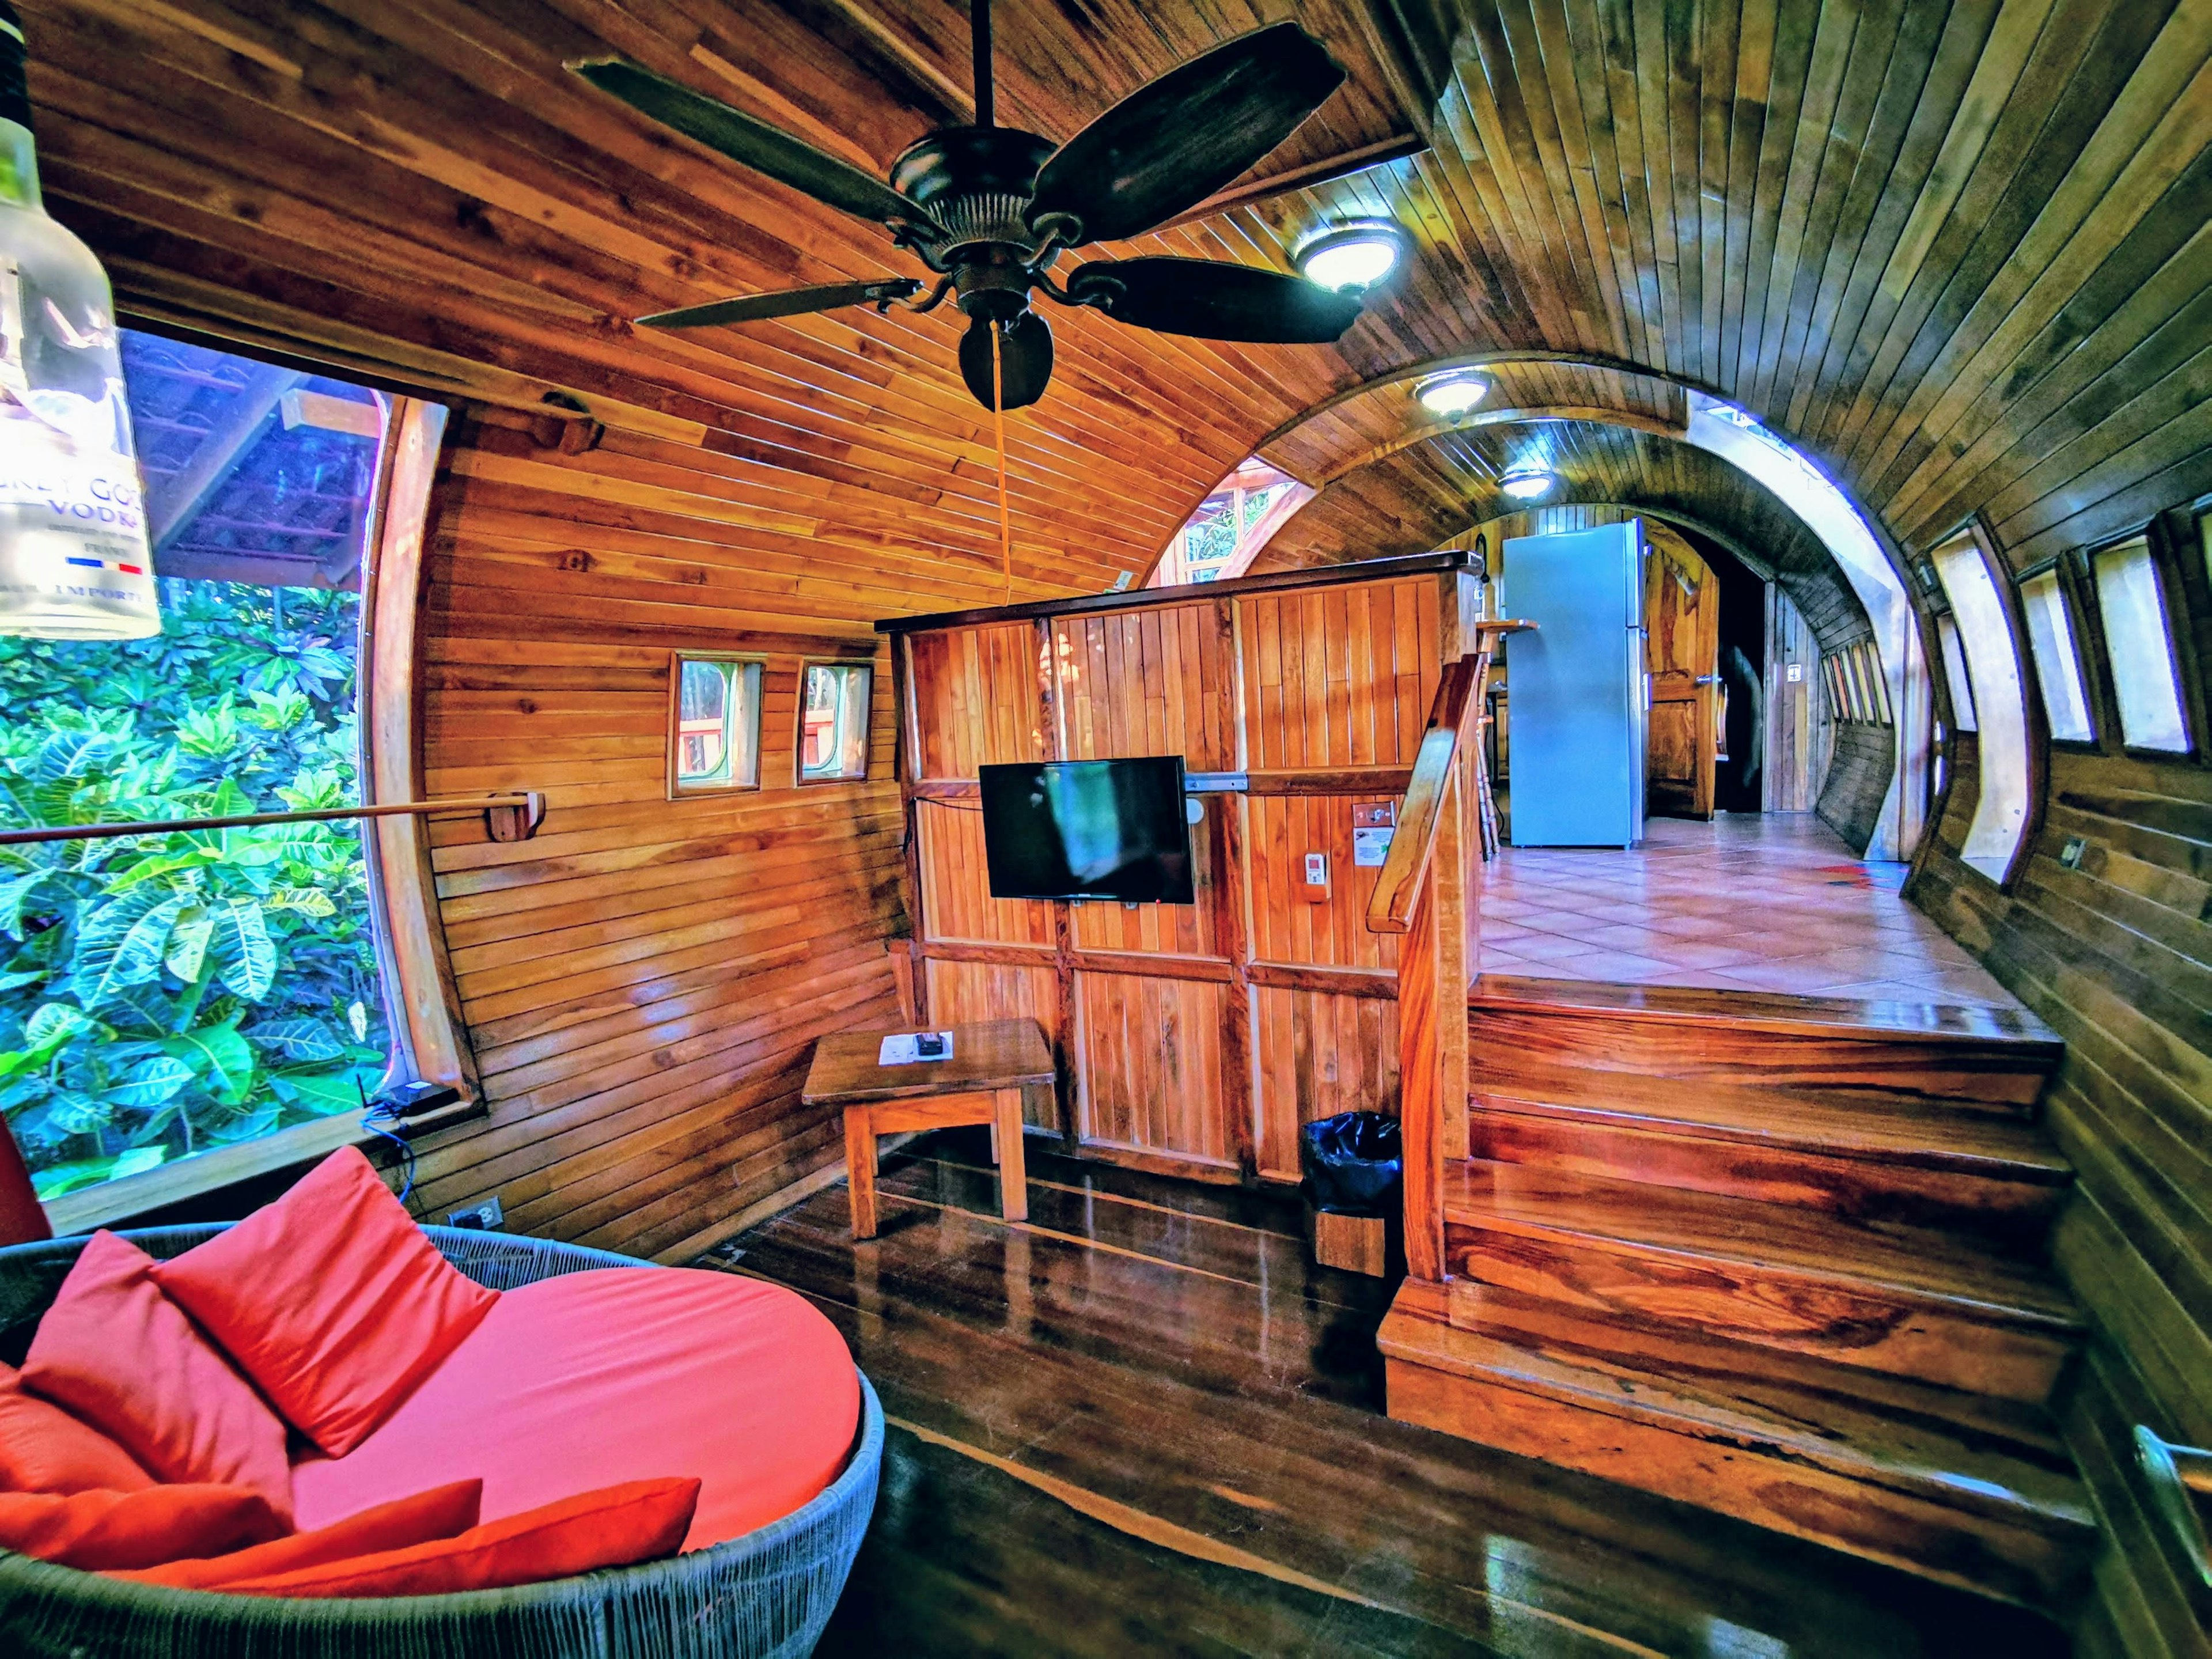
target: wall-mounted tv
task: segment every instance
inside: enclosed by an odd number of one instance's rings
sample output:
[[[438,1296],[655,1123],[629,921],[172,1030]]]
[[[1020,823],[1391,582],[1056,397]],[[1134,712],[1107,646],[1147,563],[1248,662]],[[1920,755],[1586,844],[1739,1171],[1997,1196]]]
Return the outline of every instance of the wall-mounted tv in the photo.
[[[985,765],[979,769],[989,891],[995,898],[1096,900],[1191,904],[1194,896],[1182,757],[1169,756],[1082,762]]]

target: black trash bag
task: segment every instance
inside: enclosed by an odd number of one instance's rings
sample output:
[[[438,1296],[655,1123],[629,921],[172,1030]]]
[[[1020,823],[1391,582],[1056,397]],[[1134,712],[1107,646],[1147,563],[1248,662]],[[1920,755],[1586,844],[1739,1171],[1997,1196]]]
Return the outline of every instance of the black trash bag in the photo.
[[[1403,1173],[1400,1125],[1396,1120],[1376,1112],[1361,1110],[1345,1113],[1305,1124],[1301,1133],[1301,1159],[1307,1194],[1318,1208],[1344,1214],[1373,1217],[1389,1214]]]

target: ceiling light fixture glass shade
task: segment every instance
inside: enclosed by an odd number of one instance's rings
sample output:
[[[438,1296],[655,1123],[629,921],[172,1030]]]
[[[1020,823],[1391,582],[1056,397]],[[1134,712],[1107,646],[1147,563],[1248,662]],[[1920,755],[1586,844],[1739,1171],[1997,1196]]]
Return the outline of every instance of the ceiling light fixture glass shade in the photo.
[[[1522,464],[1510,468],[1500,475],[1498,483],[1506,494],[1517,499],[1531,499],[1547,493],[1552,488],[1556,476],[1541,465]]]
[[[1465,372],[1455,372],[1431,377],[1420,382],[1414,392],[1417,401],[1431,414],[1448,418],[1472,411],[1487,394],[1489,384],[1481,375]]]
[[[1301,275],[1320,286],[1340,292],[1359,293],[1373,288],[1387,278],[1404,259],[1407,244],[1404,231],[1389,221],[1373,221],[1338,227],[1315,236],[1298,247],[1294,261]]]

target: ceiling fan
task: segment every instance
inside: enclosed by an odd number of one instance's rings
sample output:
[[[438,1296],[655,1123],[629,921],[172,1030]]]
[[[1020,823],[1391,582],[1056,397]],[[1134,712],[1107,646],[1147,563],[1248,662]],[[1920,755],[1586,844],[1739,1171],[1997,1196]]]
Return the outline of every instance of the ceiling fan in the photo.
[[[994,124],[989,0],[971,0],[975,124],[936,130],[910,147],[892,164],[888,184],[758,119],[627,61],[608,58],[570,64],[573,72],[647,116],[830,207],[883,224],[939,278],[926,298],[906,308],[926,313],[949,296],[970,321],[958,352],[963,381],[984,407],[1023,408],[1043,394],[1053,368],[1052,333],[1029,302],[1033,289],[1064,305],[1089,307],[1131,326],[1221,341],[1320,344],[1336,340],[1359,314],[1358,300],[1296,276],[1231,263],[1160,256],[1086,261],[1057,283],[1048,270],[1063,251],[1151,231],[1232,181],[1283,142],[1346,78],[1322,46],[1292,22],[1273,24],[1217,46],[1153,80],[1103,113],[1065,144]],[[915,277],[890,276],[732,298],[638,318],[641,325],[679,329],[727,325],[871,303],[884,313],[923,289]],[[994,386],[994,331],[1001,386]]]

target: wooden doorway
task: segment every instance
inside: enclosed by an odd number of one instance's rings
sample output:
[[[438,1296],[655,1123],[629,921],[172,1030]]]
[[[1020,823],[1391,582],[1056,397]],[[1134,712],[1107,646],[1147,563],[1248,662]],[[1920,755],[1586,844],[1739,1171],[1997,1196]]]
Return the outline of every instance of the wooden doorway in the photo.
[[[1646,659],[1650,698],[1645,810],[1654,815],[1711,819],[1713,813],[1717,738],[1722,725],[1719,668],[1720,584],[1714,571],[1680,534],[1663,524],[1647,520],[1645,579]]]

